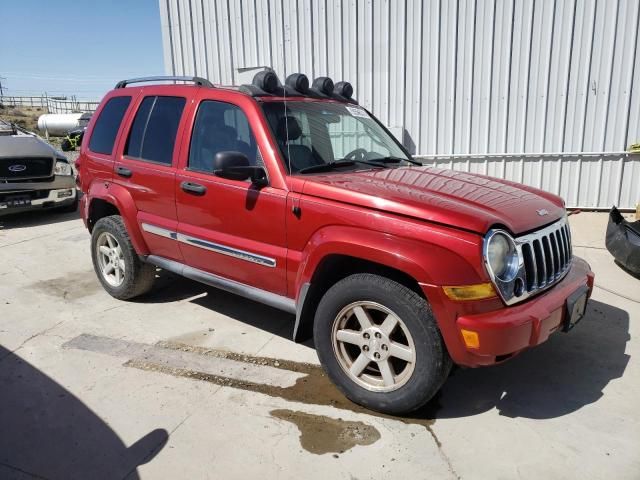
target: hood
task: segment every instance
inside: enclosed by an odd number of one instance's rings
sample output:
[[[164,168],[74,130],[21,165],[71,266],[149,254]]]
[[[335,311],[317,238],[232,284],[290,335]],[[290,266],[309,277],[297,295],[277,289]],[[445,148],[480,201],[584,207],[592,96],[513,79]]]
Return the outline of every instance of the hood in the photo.
[[[562,199],[550,193],[520,184],[482,175],[425,167],[403,167],[380,170],[312,175],[306,176],[302,189],[303,194],[398,214],[484,234],[493,226],[502,225],[516,235],[535,229],[561,218],[565,212]]]
[[[67,160],[64,155],[36,136],[27,134],[19,133],[15,135],[5,136],[0,136],[0,158],[19,158],[23,159],[36,157],[39,158],[43,157],[54,158],[61,160]]]

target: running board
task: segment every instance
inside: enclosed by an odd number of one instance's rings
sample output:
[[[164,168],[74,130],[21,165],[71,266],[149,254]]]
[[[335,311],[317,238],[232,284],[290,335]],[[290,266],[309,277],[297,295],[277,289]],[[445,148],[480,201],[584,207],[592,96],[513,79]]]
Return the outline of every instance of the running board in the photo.
[[[224,290],[293,314],[296,314],[296,305],[294,300],[284,296],[279,295],[238,282],[231,280],[191,267],[175,261],[158,256],[150,255],[145,258],[146,262],[166,270],[196,281]]]

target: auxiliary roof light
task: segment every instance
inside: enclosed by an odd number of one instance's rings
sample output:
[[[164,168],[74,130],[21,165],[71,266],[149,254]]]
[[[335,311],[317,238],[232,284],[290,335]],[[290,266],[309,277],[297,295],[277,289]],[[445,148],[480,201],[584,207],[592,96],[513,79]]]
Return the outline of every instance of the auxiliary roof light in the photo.
[[[351,98],[353,94],[353,89],[352,85],[348,82],[344,81],[339,81],[341,82],[336,83],[333,90],[333,93],[347,99]]]
[[[330,96],[333,94],[334,84],[331,78],[327,77],[317,77],[313,82],[312,86],[312,90],[323,95]]]
[[[278,87],[279,83],[278,77],[273,71],[269,70],[264,70],[266,71],[261,71],[255,74],[252,84],[265,92],[270,93],[275,92]]]
[[[308,78],[305,74],[299,73],[295,73],[288,76],[285,81],[285,85],[300,93],[304,95],[308,93],[309,89],[309,82]]]

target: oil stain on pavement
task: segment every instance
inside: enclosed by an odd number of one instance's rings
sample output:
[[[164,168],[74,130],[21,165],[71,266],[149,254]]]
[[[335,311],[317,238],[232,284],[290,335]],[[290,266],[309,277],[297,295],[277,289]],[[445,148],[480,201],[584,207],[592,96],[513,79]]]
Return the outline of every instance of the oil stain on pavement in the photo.
[[[299,429],[301,446],[308,452],[320,455],[327,453],[342,453],[358,445],[364,446],[373,444],[380,439],[380,433],[373,426],[357,421],[347,421],[339,418],[335,419],[326,416],[313,414],[285,409],[277,409],[270,412],[271,416],[293,423]]]
[[[92,269],[91,271],[72,272],[61,277],[39,281],[28,286],[34,289],[53,297],[62,298],[66,300],[75,300],[92,295],[101,290],[101,287],[95,273]]]

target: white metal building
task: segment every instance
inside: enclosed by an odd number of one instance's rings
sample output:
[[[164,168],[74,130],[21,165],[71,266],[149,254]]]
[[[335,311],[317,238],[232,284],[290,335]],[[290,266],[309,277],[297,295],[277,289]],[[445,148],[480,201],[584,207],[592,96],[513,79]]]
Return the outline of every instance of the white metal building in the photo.
[[[243,67],[272,66],[283,80],[289,73],[304,72],[311,78],[327,75],[335,80],[349,80],[354,86],[356,99],[385,123],[408,148],[427,163],[503,177],[562,194],[570,207],[607,208],[614,204],[631,209],[640,199],[640,155],[625,153],[629,145],[640,142],[640,0],[160,0],[166,73],[205,76],[215,83],[232,84],[239,82]]]

